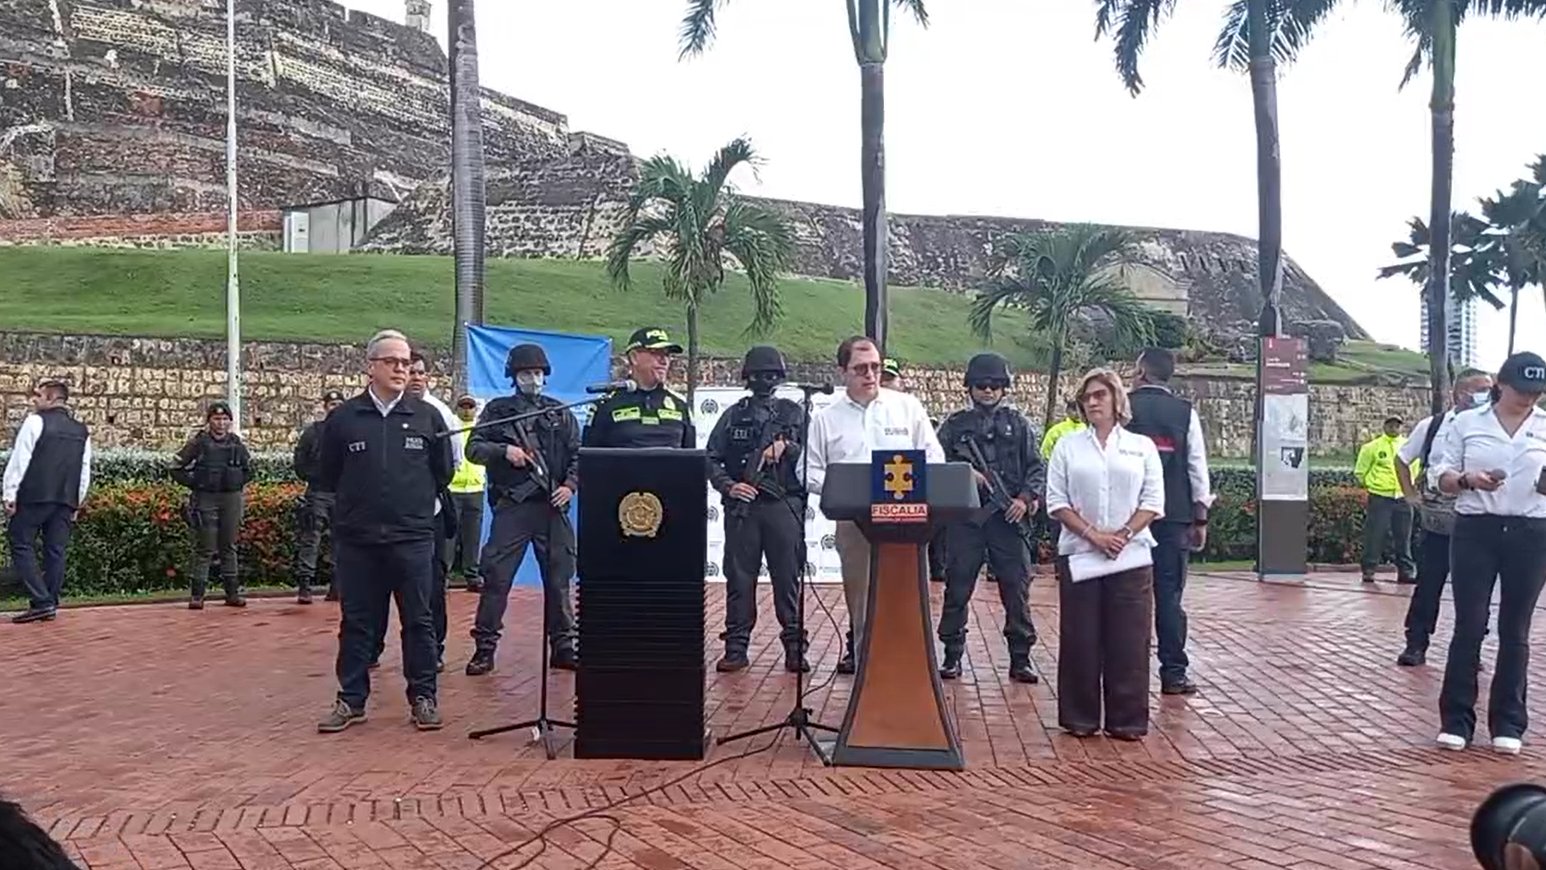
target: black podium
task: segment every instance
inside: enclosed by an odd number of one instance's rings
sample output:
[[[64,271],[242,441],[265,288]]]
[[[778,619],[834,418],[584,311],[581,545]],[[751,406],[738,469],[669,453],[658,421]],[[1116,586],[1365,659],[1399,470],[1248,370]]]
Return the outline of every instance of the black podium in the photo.
[[[704,568],[707,558],[705,454],[700,450],[582,448],[579,459],[580,499],[578,511],[578,634],[580,662],[576,680],[575,758],[702,759],[706,753],[704,635]]]
[[[980,504],[968,463],[925,464],[923,451],[875,451],[871,464],[839,463],[827,468],[820,509],[829,519],[855,521],[871,545],[868,604],[857,675],[831,760],[837,765],[959,770],[966,766],[959,739],[944,707],[927,587],[927,544],[938,526],[963,519]]]

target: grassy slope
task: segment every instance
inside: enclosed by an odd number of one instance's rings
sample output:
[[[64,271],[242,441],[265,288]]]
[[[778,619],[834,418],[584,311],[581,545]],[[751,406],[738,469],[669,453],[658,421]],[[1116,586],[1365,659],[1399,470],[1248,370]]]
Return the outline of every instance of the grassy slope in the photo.
[[[0,323],[12,330],[219,337],[225,330],[225,253],[214,251],[112,251],[60,248],[0,248]],[[241,257],[243,335],[248,338],[358,342],[376,328],[393,326],[440,343],[448,342],[453,318],[451,261],[441,257],[252,254]],[[635,288],[626,294],[612,290],[599,263],[555,260],[493,260],[488,263],[487,323],[609,336],[619,343],[638,325],[664,325],[685,342],[684,318],[679,306],[663,299],[658,266],[647,262],[634,265]],[[754,338],[742,334],[752,315],[744,278],[732,274],[723,290],[705,304],[701,315],[702,343],[710,355],[739,356],[754,340],[775,343],[794,359],[825,360],[840,339],[862,329],[863,292],[851,282],[790,278],[781,283],[784,318],[771,335]],[[966,327],[967,297],[929,289],[895,288],[892,293],[893,355],[918,364],[957,363],[984,344]],[[997,326],[997,348],[1023,366],[1037,363],[1043,355],[1024,341],[1024,316],[1009,312]]]
[[[221,251],[158,251],[0,247],[0,324],[11,330],[174,336],[221,337],[225,332],[225,256]],[[245,338],[357,342],[378,327],[394,326],[437,343],[448,343],[452,320],[452,270],[449,258],[369,255],[304,255],[249,252],[242,257],[243,331]],[[638,325],[665,325],[684,340],[681,309],[662,297],[659,267],[647,262],[635,264],[635,290],[626,294],[612,290],[599,263],[562,260],[493,260],[488,263],[487,321],[492,324],[607,335],[619,343]],[[852,282],[794,277],[781,282],[784,318],[772,334],[757,339],[743,333],[752,311],[742,276],[731,275],[724,290],[705,304],[701,319],[704,349],[712,356],[739,356],[755,340],[777,344],[794,360],[826,360],[839,339],[862,329],[862,290]],[[985,344],[965,326],[970,297],[931,289],[898,287],[891,293],[892,353],[918,365],[957,366]],[[1359,341],[1345,348],[1345,364],[1313,367],[1316,382],[1349,382],[1383,369],[1424,376],[1427,363],[1422,355]],[[1046,355],[1040,344],[1028,338],[1023,315],[1009,311],[996,317],[994,346],[1024,368],[1043,368]],[[1188,369],[1238,377],[1254,377],[1254,366],[1209,364]]]

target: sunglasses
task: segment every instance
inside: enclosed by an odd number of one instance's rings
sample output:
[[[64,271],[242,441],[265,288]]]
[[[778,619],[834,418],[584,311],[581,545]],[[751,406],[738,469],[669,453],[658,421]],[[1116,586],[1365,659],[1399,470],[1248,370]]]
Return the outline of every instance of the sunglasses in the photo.
[[[970,384],[971,389],[988,391],[1005,390],[1008,386],[1007,382],[996,380],[989,380],[987,381],[976,381]]]

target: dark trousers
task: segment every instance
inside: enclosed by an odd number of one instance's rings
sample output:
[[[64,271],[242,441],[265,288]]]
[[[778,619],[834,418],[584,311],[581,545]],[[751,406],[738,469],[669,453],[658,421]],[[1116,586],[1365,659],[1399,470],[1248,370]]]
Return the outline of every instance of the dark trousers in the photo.
[[[65,504],[32,504],[22,503],[17,505],[15,514],[9,519],[8,530],[12,562],[29,599],[29,606],[32,611],[49,611],[59,608],[61,590],[64,579],[66,550],[72,530],[74,509]],[[40,574],[36,549],[40,534],[42,545],[42,570]]]
[[[1439,702],[1442,731],[1469,739],[1474,735],[1480,647],[1485,636],[1494,584],[1501,586],[1497,621],[1499,638],[1488,708],[1488,732],[1494,737],[1522,737],[1527,727],[1526,695],[1530,634],[1533,611],[1546,580],[1546,519],[1493,516],[1458,516],[1451,540],[1451,569],[1456,625],[1449,651]]]
[[[1411,597],[1405,621],[1406,641],[1409,648],[1426,651],[1436,627],[1445,584],[1450,574],[1451,536],[1425,530],[1423,535],[1415,587]]]
[[[504,500],[495,506],[489,540],[483,549],[481,570],[484,586],[479,599],[472,636],[478,652],[492,654],[500,639],[508,596],[516,573],[526,554],[529,545],[534,548],[544,588],[544,628],[553,654],[573,653],[575,634],[571,582],[575,569],[575,540],[566,515],[559,512],[540,496],[514,505]]]
[[[1413,512],[1411,506],[1401,497],[1386,497],[1369,494],[1365,522],[1365,530],[1361,568],[1365,574],[1371,574],[1383,561],[1384,555],[1388,552],[1397,569],[1399,577],[1412,578],[1416,570],[1411,551],[1411,539]]]
[[[1104,731],[1129,735],[1146,734],[1149,722],[1148,673],[1153,571],[1147,567],[1075,583],[1069,575],[1066,558],[1057,559],[1060,603],[1060,646],[1058,666],[1058,716],[1060,726],[1071,731],[1093,732],[1102,728],[1102,709],[1104,701]]]
[[[330,561],[330,549],[322,546],[323,537],[329,530],[335,497],[334,493],[308,490],[299,509],[295,575],[298,588],[308,588],[314,584],[319,566],[324,560]]]
[[[1150,527],[1157,543],[1153,551],[1154,595],[1154,620],[1161,684],[1176,684],[1186,680],[1189,661],[1185,650],[1188,623],[1183,604],[1183,597],[1189,565],[1191,524],[1160,521]]]
[[[239,591],[237,543],[244,512],[244,497],[241,491],[231,492],[196,492],[192,495],[198,526],[195,533],[194,547],[189,569],[190,591],[193,598],[202,599],[206,594],[210,563],[218,550],[220,575],[226,597],[234,597]]]
[[[1011,660],[1026,661],[1037,636],[1028,609],[1031,556],[1022,538],[1001,514],[995,513],[982,520],[971,520],[949,525],[947,540],[948,561],[946,586],[938,633],[948,655],[959,655],[966,640],[967,609],[985,563],[997,579],[997,587],[1005,613],[1004,632]]]
[[[363,709],[370,692],[369,666],[373,649],[383,634],[392,598],[396,600],[401,628],[403,667],[409,698],[436,698],[436,657],[434,631],[430,609],[433,581],[431,565],[435,544],[429,538],[390,544],[367,544],[335,539],[334,556],[340,594],[341,614],[337,674],[340,686],[338,697],[355,710]]]
[[[479,575],[483,509],[486,497],[483,491],[462,493],[452,492],[451,497],[458,521],[458,536],[447,550],[447,573],[457,573],[465,579],[475,581]]]
[[[428,604],[435,640],[436,662],[443,658],[445,642],[448,632],[447,598],[446,591],[447,576],[445,568],[448,540],[442,536],[437,525],[433,541],[430,570],[432,579]],[[389,613],[384,610],[378,616],[376,626],[376,640],[371,663],[377,663],[384,652]]]
[[[804,561],[804,530],[800,502],[771,499],[760,499],[737,507],[736,515],[725,514],[725,535],[726,612],[724,639],[727,652],[746,653],[757,618],[756,587],[762,563],[765,557],[773,590],[775,614],[781,628],[780,639],[787,654],[799,654],[806,648],[807,638],[800,629],[798,591],[799,573]]]
[[[947,577],[948,569],[947,542],[948,534],[948,526],[940,526],[929,541],[927,549],[928,567],[931,580],[942,580]]]

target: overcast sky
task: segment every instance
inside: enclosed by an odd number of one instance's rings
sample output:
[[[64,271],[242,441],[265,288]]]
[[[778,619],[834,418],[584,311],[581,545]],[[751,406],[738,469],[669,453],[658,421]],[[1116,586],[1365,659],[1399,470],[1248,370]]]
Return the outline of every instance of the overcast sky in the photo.
[[[1112,68],[1110,43],[1093,41],[1093,3],[1070,0],[931,0],[929,29],[896,15],[886,77],[888,206],[893,212],[991,215],[1224,231],[1257,236],[1253,118],[1248,78],[1212,68],[1210,51],[1225,3],[1183,2],[1152,43],[1141,67],[1149,87],[1137,99],[1129,96]],[[684,0],[484,0],[478,7],[483,84],[568,115],[571,127],[622,140],[639,156],[668,152],[698,166],[735,135],[748,135],[767,161],[758,174],[736,179],[747,193],[855,206],[860,205],[858,76],[841,0],[735,0],[721,9],[719,37],[704,57],[677,62],[677,32]],[[1375,280],[1410,217],[1429,211],[1429,75],[1396,90],[1410,50],[1397,20],[1378,3],[1364,2],[1330,18],[1299,63],[1281,71],[1279,90],[1286,251],[1378,339],[1415,347],[1418,340],[1417,289],[1404,279]],[[1459,31],[1454,202],[1461,209],[1522,175],[1533,156],[1546,151],[1546,114],[1524,92],[1546,44],[1546,25],[1470,20]],[[1521,297],[1520,346],[1546,352],[1546,300],[1532,287]],[[1495,366],[1505,355],[1506,315],[1483,311],[1480,363]],[[345,5],[402,21],[404,0],[344,0]],[[444,41],[447,0],[434,0],[435,33]]]

